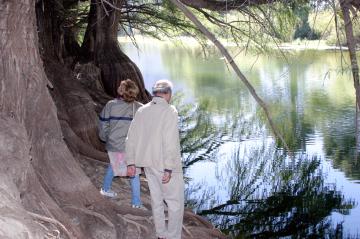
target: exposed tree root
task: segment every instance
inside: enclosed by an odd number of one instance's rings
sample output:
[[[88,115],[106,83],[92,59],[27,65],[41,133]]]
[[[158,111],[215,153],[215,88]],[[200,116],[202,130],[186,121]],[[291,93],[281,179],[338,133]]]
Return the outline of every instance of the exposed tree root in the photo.
[[[60,120],[61,128],[62,126],[62,131],[67,142],[71,145],[76,147],[82,155],[86,156],[86,157],[95,159],[100,161],[107,162],[108,162],[108,158],[106,154],[106,153],[99,151],[82,141],[82,139],[75,134],[67,122],[63,120]]]
[[[134,225],[137,229],[139,233],[139,237],[141,233],[141,229],[143,229],[146,233],[150,233],[149,232],[148,228],[138,223],[131,219],[130,220],[129,214],[124,215],[124,216],[120,214],[117,214],[118,218],[119,217],[127,223]]]
[[[142,220],[148,222],[150,224],[152,224],[151,217],[137,216],[138,215],[129,214],[125,214],[124,217],[128,218],[128,219],[141,221]]]
[[[46,222],[51,223],[59,227],[66,233],[67,237],[71,239],[72,238],[71,234],[62,223],[57,220],[53,218],[47,217],[42,215],[27,211],[27,213],[31,216],[35,218]]]
[[[188,228],[183,224],[182,227],[187,234],[192,238],[194,238],[193,234],[192,234]]]
[[[115,225],[108,219],[103,215],[94,211],[92,211],[88,209],[78,207],[71,205],[66,205],[62,207],[64,208],[68,208],[78,210],[86,214],[88,214],[98,218],[104,222],[105,224],[114,229],[115,232]]]
[[[59,230],[51,230],[47,227],[41,223],[37,221],[34,222],[39,225],[41,227],[46,231],[45,238],[46,239],[60,239],[60,236],[61,234]]]
[[[106,162],[98,160],[95,159],[84,155],[79,155],[81,156],[77,158],[88,161],[92,163],[93,163],[104,166],[105,167],[107,167],[109,164],[109,162]]]

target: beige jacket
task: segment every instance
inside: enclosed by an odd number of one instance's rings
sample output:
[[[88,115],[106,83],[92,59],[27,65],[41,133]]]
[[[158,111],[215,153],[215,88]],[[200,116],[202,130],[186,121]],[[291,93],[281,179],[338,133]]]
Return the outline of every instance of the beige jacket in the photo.
[[[178,125],[178,114],[174,106],[168,104],[165,99],[158,97],[154,97],[152,101],[138,109],[130,126],[126,141],[126,161],[128,165],[134,164],[138,167],[148,167],[163,171],[166,169],[175,172],[182,172],[182,167],[180,151],[180,147]]]

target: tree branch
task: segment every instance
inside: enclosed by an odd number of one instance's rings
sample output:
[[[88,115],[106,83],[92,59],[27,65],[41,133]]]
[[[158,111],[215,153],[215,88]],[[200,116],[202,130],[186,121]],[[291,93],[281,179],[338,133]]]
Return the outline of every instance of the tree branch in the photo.
[[[275,126],[267,106],[263,100],[259,97],[254,88],[240,70],[227,50],[216,38],[191,12],[186,7],[180,0],[171,0],[171,2],[175,4],[189,19],[193,22],[206,37],[213,42],[213,43],[219,50],[224,56],[232,67],[235,72],[248,89],[254,98],[264,111],[273,132],[278,139],[280,139],[283,145],[288,152],[291,153],[290,149],[287,145],[284,139]]]

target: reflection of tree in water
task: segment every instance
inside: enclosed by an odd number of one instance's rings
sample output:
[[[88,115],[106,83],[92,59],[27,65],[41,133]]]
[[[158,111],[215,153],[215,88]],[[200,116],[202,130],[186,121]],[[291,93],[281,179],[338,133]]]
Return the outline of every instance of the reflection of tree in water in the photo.
[[[294,161],[285,162],[284,157],[268,150],[263,147],[261,150],[250,151],[248,155],[237,152],[233,154],[233,158],[227,169],[227,174],[231,175],[229,179],[229,199],[226,203],[217,202],[210,208],[199,211],[199,215],[205,215],[222,230],[236,238],[246,237],[263,238],[272,238],[288,236],[293,236],[297,238],[312,237],[318,238],[329,237],[336,237],[342,234],[341,222],[334,228],[329,217],[332,212],[337,212],[343,214],[348,214],[350,209],[354,206],[354,202],[345,200],[339,191],[337,191],[334,185],[326,185],[320,169],[319,170],[320,161],[315,158],[311,159],[300,157]]]
[[[356,158],[356,152],[355,127],[354,120],[355,116],[347,116],[351,113],[344,112],[342,118],[336,121],[334,120],[328,123],[327,128],[328,132],[323,136],[324,140],[324,150],[327,157],[331,158],[334,168],[339,169],[345,173],[347,177],[356,180],[360,180],[360,162],[358,158]]]
[[[187,168],[196,163],[204,161],[211,162],[215,162],[217,159],[216,155],[220,146],[227,142],[234,140],[234,134],[240,134],[238,124],[245,126],[249,125],[249,122],[244,122],[239,116],[240,112],[230,112],[224,117],[218,117],[217,122],[215,122],[216,114],[209,112],[209,102],[205,100],[195,105],[195,104],[184,103],[184,97],[180,92],[173,97],[173,103],[179,111],[179,123],[182,159],[185,172]],[[195,205],[205,203],[211,195],[203,195],[204,201],[198,198],[193,202],[188,196],[187,206],[195,209]],[[194,193],[197,188],[201,190],[201,187],[190,183],[186,189],[185,194]],[[208,189],[207,194],[215,195],[215,192],[210,192]],[[242,136],[248,133],[241,131]],[[187,181],[192,179],[185,178]],[[240,139],[236,139],[236,141],[240,141]]]
[[[204,113],[202,106],[194,107],[189,105],[186,107],[182,108],[183,112],[180,112],[180,124],[181,150],[183,158],[184,166],[187,167],[199,161],[208,160],[214,160],[214,154],[222,143],[221,139],[225,134],[222,132],[217,132],[216,127],[212,124],[212,120],[209,115]]]
[[[179,121],[181,144],[181,150],[184,167],[186,168],[197,162],[206,160],[209,161],[213,161],[216,159],[215,155],[222,144],[233,139],[233,132],[239,120],[232,120],[234,119],[239,119],[233,115],[230,115],[223,118],[219,116],[217,120],[214,120],[214,114],[209,113],[207,109],[208,105],[208,101],[203,101],[197,105],[191,104],[185,104],[183,101],[183,96],[180,94],[176,94],[173,100],[174,105],[176,105],[179,112],[180,123]]]
[[[330,238],[342,235],[342,224],[334,226],[329,216],[333,212],[348,214],[355,203],[344,198],[334,185],[328,185],[324,183],[324,177],[320,167],[320,161],[315,158],[310,159],[306,157],[298,156],[296,160],[289,160],[275,150],[274,142],[268,142],[260,140],[250,141],[237,143],[237,147],[227,165],[217,176],[219,185],[227,186],[228,195],[226,200],[218,198],[218,188],[208,186],[204,183],[194,184],[190,183],[187,187],[187,206],[192,208],[200,214],[205,216],[222,230],[235,238],[249,237],[260,238],[273,238],[287,236],[295,236],[296,238],[311,237],[319,238],[326,237]],[[240,114],[226,116],[221,120],[216,121],[213,114],[206,110],[206,101],[196,106],[183,104],[180,97],[175,97],[175,104],[179,110],[182,152],[185,169],[200,161],[217,161],[219,147],[225,143],[240,141],[234,132],[239,135],[250,135],[252,130],[244,131],[247,127],[246,122]],[[254,121],[248,119],[250,126]]]

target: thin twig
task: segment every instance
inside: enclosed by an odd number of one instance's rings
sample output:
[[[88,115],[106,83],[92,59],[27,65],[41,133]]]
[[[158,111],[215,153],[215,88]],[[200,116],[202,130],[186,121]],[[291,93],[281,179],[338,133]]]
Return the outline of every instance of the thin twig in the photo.
[[[103,0],[99,0],[101,1],[101,4],[103,8],[106,15],[109,16],[109,12],[108,12],[104,3]]]

